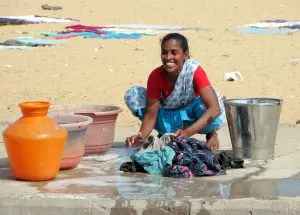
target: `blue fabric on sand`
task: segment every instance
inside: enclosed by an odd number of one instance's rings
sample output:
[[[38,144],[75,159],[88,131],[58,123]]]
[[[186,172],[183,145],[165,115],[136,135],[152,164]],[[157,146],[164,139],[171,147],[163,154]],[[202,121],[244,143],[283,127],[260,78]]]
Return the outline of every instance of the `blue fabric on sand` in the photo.
[[[138,39],[143,36],[145,35],[149,35],[150,34],[134,33],[129,33],[115,32],[107,31],[106,34],[100,34],[93,32],[68,32],[64,33],[48,32],[42,34],[42,35],[50,37],[65,37],[70,36],[87,38],[91,38],[110,39]]]
[[[49,40],[36,38],[26,37],[21,37],[17,38],[17,41],[23,44],[31,46],[46,45],[54,45],[60,43],[66,42],[66,40],[59,40],[61,41],[55,40]]]
[[[162,174],[163,170],[166,166],[168,166],[172,165],[172,161],[175,155],[175,151],[170,147],[166,146],[161,149],[157,149],[148,151],[144,151],[143,153],[136,153],[131,156],[131,159],[143,166],[144,170],[151,174]]]
[[[298,31],[298,29],[292,29],[284,28],[286,29],[281,28],[277,29],[267,29],[255,27],[243,27],[238,29],[239,33],[244,34],[286,34],[293,33]]]
[[[174,133],[177,129],[181,129],[187,127],[192,124],[196,121],[203,115],[206,110],[206,108],[203,102],[199,96],[192,101],[192,103],[183,108],[173,110],[171,109],[166,109],[161,106],[159,109],[156,123],[155,128],[160,134],[170,133]],[[138,117],[141,121],[143,120],[146,108],[146,89],[142,87],[131,87],[125,94],[124,98],[127,106],[131,111],[134,116]],[[223,126],[226,120],[225,110],[222,99],[218,96],[219,101],[221,108],[222,114],[218,117],[210,124],[198,133],[206,134],[212,131],[213,129],[217,129]]]

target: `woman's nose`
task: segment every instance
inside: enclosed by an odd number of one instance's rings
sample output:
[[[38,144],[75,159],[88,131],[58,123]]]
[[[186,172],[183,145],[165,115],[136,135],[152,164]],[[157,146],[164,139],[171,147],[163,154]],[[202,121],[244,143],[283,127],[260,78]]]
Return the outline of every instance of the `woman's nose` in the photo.
[[[169,51],[166,56],[167,59],[171,59],[172,57],[172,55]]]

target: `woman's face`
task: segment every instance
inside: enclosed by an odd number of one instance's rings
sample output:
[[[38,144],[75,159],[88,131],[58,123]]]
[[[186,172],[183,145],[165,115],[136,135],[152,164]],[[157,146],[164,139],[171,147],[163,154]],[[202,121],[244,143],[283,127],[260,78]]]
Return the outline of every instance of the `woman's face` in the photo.
[[[180,73],[183,67],[184,61],[184,60],[188,59],[188,53],[183,52],[183,50],[180,45],[180,44],[177,40],[171,39],[169,39],[162,44],[161,51],[161,59],[164,69],[169,73]]]

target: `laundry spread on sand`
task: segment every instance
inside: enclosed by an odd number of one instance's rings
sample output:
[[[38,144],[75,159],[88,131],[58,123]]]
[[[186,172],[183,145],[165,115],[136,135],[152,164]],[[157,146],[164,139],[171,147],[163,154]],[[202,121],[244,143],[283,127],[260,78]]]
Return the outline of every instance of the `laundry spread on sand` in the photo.
[[[244,27],[246,28],[241,28],[239,29],[239,33],[244,34],[286,34],[293,33],[299,31],[296,29],[266,29],[255,27]]]
[[[9,25],[28,24],[47,23],[63,23],[76,22],[80,20],[69,18],[59,18],[42,16],[34,15],[29,15],[27,16],[0,16],[0,26],[3,25]]]
[[[56,41],[58,40],[41,39],[37,38],[25,37],[18,37],[20,38],[5,40],[7,41],[0,42],[0,47],[3,47],[0,49],[26,49],[21,47],[23,46],[31,47],[44,46],[49,46],[65,42],[64,40]],[[18,47],[20,48],[17,48]]]
[[[21,45],[20,47],[20,45],[12,46],[0,45],[0,50],[20,50],[29,49],[33,49],[34,47],[25,46]]]
[[[248,24],[238,28],[239,33],[244,34],[285,34],[294,33],[300,30],[300,21],[290,21],[278,19],[276,20],[268,20],[262,21],[258,23]]]
[[[103,33],[101,34],[94,32],[58,32],[60,33],[51,32],[43,33],[43,35],[48,37],[52,37],[56,39],[66,39],[74,37],[92,38],[109,39],[138,39],[143,36],[148,34],[134,33],[127,33],[117,32],[103,31]]]
[[[113,28],[131,30],[142,30],[161,31],[176,31],[191,30],[195,31],[206,30],[210,30],[212,29],[207,29],[196,27],[187,27],[175,26],[161,25],[149,24],[145,24],[131,23],[133,24],[128,24],[110,25],[105,25],[102,27],[109,28]]]
[[[16,40],[21,43],[27,46],[46,46],[57,45],[55,44],[66,42],[66,40],[61,40],[59,41],[55,40],[43,39],[27,37],[19,37],[21,38],[17,38]]]
[[[143,36],[145,36],[154,35],[150,33],[140,33],[132,31],[119,31],[115,29],[110,28],[110,29],[104,26],[94,26],[79,25],[75,25],[71,26],[67,26],[64,28],[68,30],[57,32],[46,32],[41,34],[48,37],[52,37],[55,39],[66,39],[74,37],[92,38],[109,39],[138,39]]]
[[[148,36],[155,35],[162,31],[173,31],[192,30],[197,31],[203,29],[189,27],[171,26],[163,25],[131,24],[109,25],[93,26],[79,24],[75,25],[70,25],[65,27],[65,30],[61,31],[53,32],[31,32],[23,32],[29,35],[38,35],[46,37],[52,39],[43,39],[27,37],[23,37],[2,42],[0,42],[1,49],[10,49],[19,47],[19,49],[26,49],[22,46],[28,46],[32,47],[41,46],[50,46],[59,43],[58,41],[64,42],[66,38],[67,39],[75,37],[89,38],[110,39],[138,39],[144,36]],[[75,19],[66,19],[47,17],[38,16],[34,15],[28,16],[16,16],[0,17],[0,25],[13,24],[45,23],[56,22],[60,23],[67,22],[80,21]]]
[[[75,37],[91,38],[110,39],[138,39],[144,36],[156,35],[160,31],[172,31],[193,30],[197,31],[202,29],[198,28],[184,27],[176,26],[156,25],[134,24],[107,25],[97,26],[90,26],[84,25],[78,24],[80,25],[73,25],[64,27],[68,30],[57,32],[46,32],[41,35],[50,37],[54,37],[56,39],[63,39]]]

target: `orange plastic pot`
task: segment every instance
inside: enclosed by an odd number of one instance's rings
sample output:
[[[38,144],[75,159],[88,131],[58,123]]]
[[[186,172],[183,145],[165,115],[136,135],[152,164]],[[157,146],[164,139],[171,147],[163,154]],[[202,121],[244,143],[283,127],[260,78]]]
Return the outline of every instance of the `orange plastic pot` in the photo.
[[[48,109],[50,104],[47,102],[24,102],[19,105],[21,108],[23,116],[4,130],[3,137],[9,161],[15,178],[22,180],[37,181],[49,180],[55,178],[59,170],[61,160],[64,146],[68,136],[67,131],[47,116]]]

